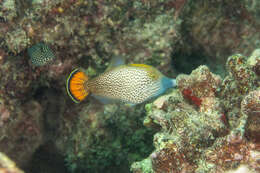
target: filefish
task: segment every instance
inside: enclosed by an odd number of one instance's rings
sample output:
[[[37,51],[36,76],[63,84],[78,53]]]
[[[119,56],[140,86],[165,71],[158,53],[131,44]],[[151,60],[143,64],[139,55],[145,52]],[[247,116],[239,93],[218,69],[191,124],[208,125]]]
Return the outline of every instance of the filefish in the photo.
[[[103,103],[110,103],[114,101],[118,101],[123,102],[130,105],[134,105],[139,104],[158,96],[165,92],[169,88],[176,86],[176,80],[165,76],[159,71],[155,68],[149,65],[143,64],[131,64],[125,65],[122,60],[118,59],[113,61],[112,65],[105,72],[94,78],[89,79],[83,69],[76,69],[72,71],[67,80],[66,86],[68,94],[74,102],[78,103],[82,101],[90,94]]]
[[[53,52],[49,47],[49,46],[42,42],[37,44],[32,46],[33,47],[28,48],[28,53],[31,61],[34,66],[42,66],[48,64],[54,59],[55,59],[55,56]]]

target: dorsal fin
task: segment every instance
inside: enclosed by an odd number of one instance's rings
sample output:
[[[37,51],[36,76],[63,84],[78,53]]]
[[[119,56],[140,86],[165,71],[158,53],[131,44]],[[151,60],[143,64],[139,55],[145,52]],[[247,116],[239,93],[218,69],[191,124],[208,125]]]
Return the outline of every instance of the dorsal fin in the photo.
[[[107,69],[105,70],[108,71],[112,69],[112,68],[120,66],[120,65],[124,65],[125,63],[125,59],[122,57],[117,55],[113,57]]]

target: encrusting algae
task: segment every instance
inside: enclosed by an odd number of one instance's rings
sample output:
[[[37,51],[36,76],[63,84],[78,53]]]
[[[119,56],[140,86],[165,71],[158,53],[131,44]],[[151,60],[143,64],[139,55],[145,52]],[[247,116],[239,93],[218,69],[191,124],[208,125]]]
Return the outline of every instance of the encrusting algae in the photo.
[[[73,71],[68,78],[67,83],[67,91],[70,96],[76,103],[80,102],[85,99],[87,95],[91,94],[100,101],[104,103],[108,103],[111,101],[121,101],[128,104],[133,105],[139,104],[144,102],[165,92],[169,88],[176,86],[176,82],[175,79],[172,79],[165,76],[155,68],[151,66],[143,64],[133,64],[125,65],[114,60],[112,67],[102,74],[92,79],[88,80],[87,75],[82,71],[84,70],[77,69]]]

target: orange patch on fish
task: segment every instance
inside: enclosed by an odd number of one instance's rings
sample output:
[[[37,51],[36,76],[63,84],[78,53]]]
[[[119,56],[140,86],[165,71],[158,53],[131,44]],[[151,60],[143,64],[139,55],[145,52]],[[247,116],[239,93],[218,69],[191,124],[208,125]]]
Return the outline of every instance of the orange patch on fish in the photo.
[[[80,102],[85,99],[85,97],[89,94],[85,89],[85,84],[88,80],[87,74],[86,76],[84,72],[83,72],[78,69],[75,69],[70,75],[67,80],[67,90],[69,94],[73,101],[78,102],[76,103]]]

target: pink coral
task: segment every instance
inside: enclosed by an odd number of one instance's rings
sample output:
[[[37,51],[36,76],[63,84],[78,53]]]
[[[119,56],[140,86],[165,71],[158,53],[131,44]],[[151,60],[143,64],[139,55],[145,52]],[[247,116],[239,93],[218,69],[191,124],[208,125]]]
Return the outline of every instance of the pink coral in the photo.
[[[194,104],[199,107],[200,107],[202,100],[198,97],[197,97],[192,94],[192,90],[188,89],[184,89],[182,92],[182,93],[185,99],[186,98],[188,100],[189,100]]]
[[[194,171],[196,167],[192,164],[194,164],[189,158],[185,157],[185,154],[179,151],[178,152],[178,147],[174,145],[168,145],[168,146],[158,151],[157,151],[150,155],[150,157],[152,161],[152,166],[155,173],[168,173],[172,172],[176,173],[189,172],[194,172]]]
[[[246,127],[246,136],[251,140],[259,143],[260,141],[260,126],[259,128],[260,120],[260,89],[252,91],[242,100],[241,105],[241,109],[242,113],[247,115],[248,117],[248,119]]]
[[[252,168],[259,171],[260,168],[256,166],[258,165],[259,155],[254,155],[254,154],[259,152],[259,148],[254,144],[249,142],[242,138],[242,136],[234,134],[230,134],[230,135],[224,138],[217,141],[213,147],[208,149],[205,153],[205,158],[208,162],[216,164],[216,168],[219,172],[223,172],[227,170],[233,169],[237,167],[242,164],[248,165],[251,169]]]
[[[200,66],[200,67],[193,71],[192,71],[191,75],[179,75],[177,78],[178,87],[181,91],[184,97],[189,100],[194,104],[198,106],[200,106],[203,101],[204,98],[209,97],[215,97],[216,91],[219,86],[221,82],[221,78],[218,76],[210,72],[210,70],[205,66]]]

